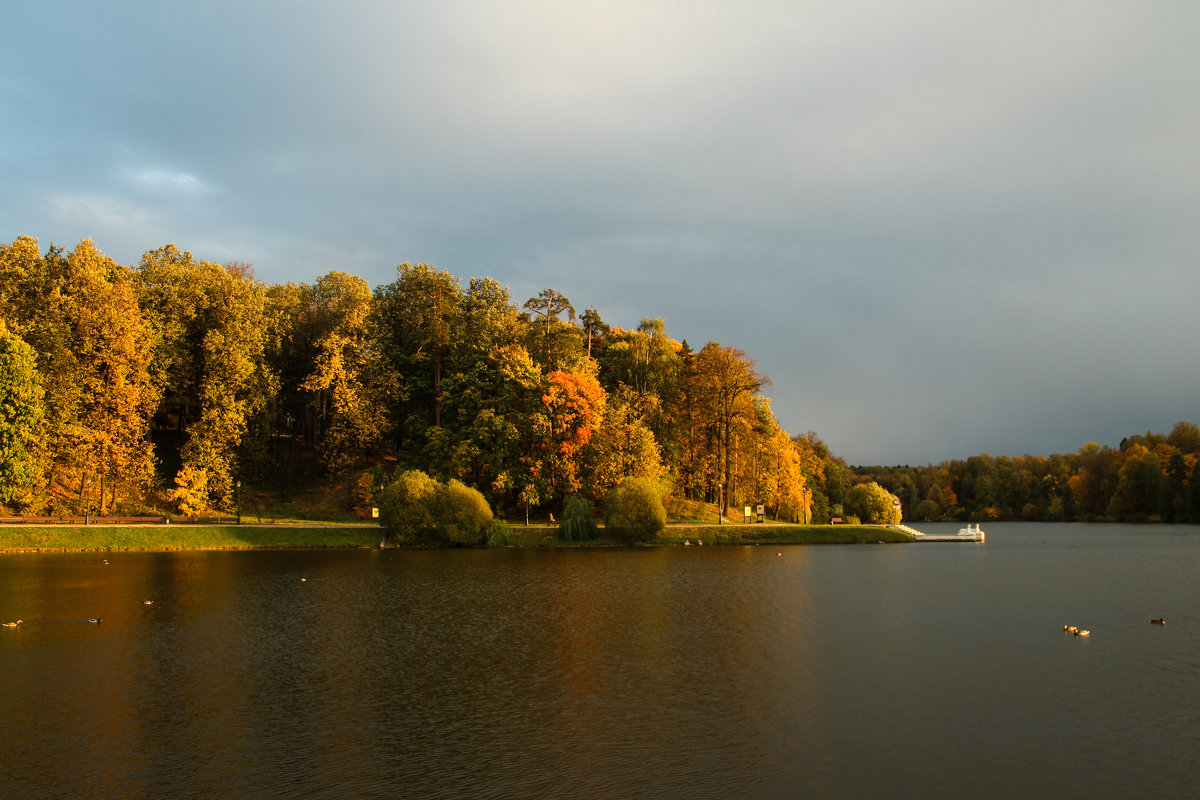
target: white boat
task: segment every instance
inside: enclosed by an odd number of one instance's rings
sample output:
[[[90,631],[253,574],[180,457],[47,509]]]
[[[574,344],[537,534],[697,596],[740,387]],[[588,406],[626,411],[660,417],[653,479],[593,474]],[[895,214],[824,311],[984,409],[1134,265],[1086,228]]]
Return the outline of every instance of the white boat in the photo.
[[[958,535],[964,537],[969,537],[974,540],[979,541],[985,541],[985,534],[977,522],[973,527],[969,522],[966,527],[959,530]]]

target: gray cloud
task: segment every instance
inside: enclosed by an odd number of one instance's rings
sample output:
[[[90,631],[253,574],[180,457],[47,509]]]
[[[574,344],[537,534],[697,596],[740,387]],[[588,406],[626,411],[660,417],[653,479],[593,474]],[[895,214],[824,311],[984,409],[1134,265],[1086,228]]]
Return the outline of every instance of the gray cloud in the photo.
[[[28,234],[69,246],[84,236],[124,263],[169,241],[214,261],[248,260],[265,281],[310,280],[334,267],[385,283],[401,261],[429,261],[465,277],[488,274],[509,285],[517,303],[549,285],[625,327],[660,315],[672,334],[698,347],[710,338],[744,348],[774,380],[773,406],[787,430],[815,430],[851,462],[920,463],[979,453],[1058,452],[1199,416],[1200,376],[1191,364],[1197,325],[1200,183],[1197,36],[1200,8],[1189,3],[677,2],[356,2],[314,8],[281,2],[197,4],[49,2],[9,11],[11,36],[0,56],[0,164],[8,184],[0,200],[0,240]]]

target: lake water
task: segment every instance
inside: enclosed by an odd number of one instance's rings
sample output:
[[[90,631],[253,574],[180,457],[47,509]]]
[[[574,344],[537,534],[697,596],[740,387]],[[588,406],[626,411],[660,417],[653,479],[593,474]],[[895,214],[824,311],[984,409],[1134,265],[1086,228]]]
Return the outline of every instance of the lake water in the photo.
[[[346,551],[34,554],[0,555],[0,621],[24,619],[18,629],[0,629],[0,796],[18,798],[1191,798],[1200,774],[1200,527],[992,524],[985,544],[711,547],[596,550]],[[1086,640],[1062,632],[1066,623],[1093,631]],[[922,525],[929,534],[959,527]]]

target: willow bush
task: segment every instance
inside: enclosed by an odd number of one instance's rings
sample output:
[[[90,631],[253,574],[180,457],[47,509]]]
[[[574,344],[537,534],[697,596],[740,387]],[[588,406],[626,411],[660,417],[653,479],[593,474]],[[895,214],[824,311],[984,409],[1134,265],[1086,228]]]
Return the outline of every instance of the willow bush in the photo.
[[[586,499],[578,495],[572,495],[565,501],[562,521],[560,525],[558,534],[560,539],[564,541],[588,541],[594,539],[597,533],[597,526],[593,518],[593,509],[591,503]]]

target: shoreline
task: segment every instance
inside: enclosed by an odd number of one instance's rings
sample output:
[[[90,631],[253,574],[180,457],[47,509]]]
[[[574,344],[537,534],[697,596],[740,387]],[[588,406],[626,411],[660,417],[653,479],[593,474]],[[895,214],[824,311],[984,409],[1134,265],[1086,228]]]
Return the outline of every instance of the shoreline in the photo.
[[[0,554],[63,552],[164,552],[222,550],[344,549],[430,549],[430,545],[404,541],[382,544],[383,529],[374,524],[302,523],[247,523],[215,526],[156,524],[98,525],[28,525],[6,524],[0,528]],[[914,541],[911,536],[895,528],[883,526],[759,524],[682,524],[669,525],[657,538],[636,547],[708,545],[864,544],[905,543]],[[491,546],[497,548],[604,548],[629,546],[602,534],[592,541],[568,542],[558,540],[556,525],[510,526],[506,544]]]

